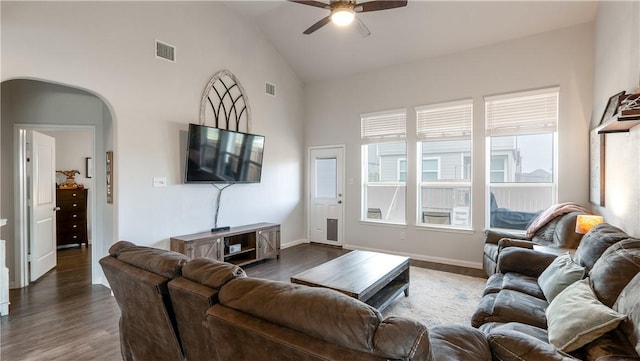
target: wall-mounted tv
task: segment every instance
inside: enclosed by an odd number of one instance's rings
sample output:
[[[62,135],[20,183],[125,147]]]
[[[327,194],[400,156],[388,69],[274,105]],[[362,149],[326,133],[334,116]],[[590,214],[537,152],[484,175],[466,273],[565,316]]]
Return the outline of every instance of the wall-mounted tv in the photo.
[[[233,131],[200,125],[190,124],[188,134],[188,143],[184,183],[259,183],[261,179],[264,144],[264,136]]]

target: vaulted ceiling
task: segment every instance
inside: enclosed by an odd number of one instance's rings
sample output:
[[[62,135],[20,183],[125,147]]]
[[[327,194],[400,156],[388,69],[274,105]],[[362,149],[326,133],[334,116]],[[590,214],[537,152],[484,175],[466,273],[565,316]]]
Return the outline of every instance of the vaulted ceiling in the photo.
[[[435,57],[589,22],[594,20],[597,6],[596,1],[437,1],[409,0],[406,7],[381,11],[362,13],[357,15],[368,27],[372,34],[364,39],[353,24],[345,28],[329,24],[310,35],[303,35],[303,31],[320,19],[328,15],[328,10],[280,0],[276,1],[226,1],[227,6],[255,24],[273,43],[280,53],[304,82],[309,83],[415,61],[426,58]]]

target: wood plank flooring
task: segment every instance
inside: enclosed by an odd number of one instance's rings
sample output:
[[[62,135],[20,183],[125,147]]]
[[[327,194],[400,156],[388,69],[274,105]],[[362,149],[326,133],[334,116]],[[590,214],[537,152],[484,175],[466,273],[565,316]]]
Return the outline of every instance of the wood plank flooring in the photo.
[[[0,318],[0,360],[9,361],[103,360],[108,361],[121,360],[118,329],[119,309],[109,289],[100,285],[91,285],[91,254],[89,247],[58,250],[58,266],[39,281],[26,288],[10,291],[10,314]],[[266,261],[244,268],[249,276],[284,281],[289,281],[290,276],[344,254],[347,250],[327,246],[303,244],[282,250],[280,261]],[[482,277],[482,271],[413,260],[411,265]]]

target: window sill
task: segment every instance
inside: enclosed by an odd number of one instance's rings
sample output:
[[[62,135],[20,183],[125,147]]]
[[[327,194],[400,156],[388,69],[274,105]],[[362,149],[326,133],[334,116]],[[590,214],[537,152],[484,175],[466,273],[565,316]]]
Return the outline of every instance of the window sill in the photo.
[[[386,221],[366,220],[360,220],[360,224],[365,225],[381,226],[399,228],[406,228],[407,224],[406,223],[394,222]]]
[[[414,226],[415,229],[422,231],[432,231],[449,233],[470,234],[474,234],[477,232],[472,228],[460,228],[448,226],[443,226],[423,224],[419,224]]]

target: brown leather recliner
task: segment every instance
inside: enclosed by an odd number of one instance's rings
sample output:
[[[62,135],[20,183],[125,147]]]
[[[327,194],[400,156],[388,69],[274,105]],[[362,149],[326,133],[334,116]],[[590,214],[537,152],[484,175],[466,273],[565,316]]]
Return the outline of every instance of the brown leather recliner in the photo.
[[[170,281],[168,285],[171,301],[175,314],[177,325],[186,360],[193,361],[217,360],[215,349],[215,343],[211,339],[206,323],[207,310],[218,302],[218,292],[226,283],[235,278],[246,277],[246,273],[239,267],[232,264],[205,258],[197,258],[188,262],[182,269],[182,276]]]
[[[251,360],[272,361],[368,360],[383,361],[389,360],[460,361],[491,361],[491,354],[484,335],[471,327],[458,325],[441,326],[429,329],[418,321],[399,317],[391,317],[384,319],[376,309],[360,301],[333,290],[246,277],[234,279],[225,284],[219,292],[219,303],[209,308],[207,319],[212,341],[215,345],[219,361]]]
[[[569,248],[573,249],[577,248],[583,235],[575,233],[576,217],[584,212],[571,212],[556,217],[550,221],[536,232],[534,236],[530,238],[526,238],[524,233],[518,233],[495,229],[489,229],[485,230],[485,240],[483,256],[483,269],[488,277],[498,272],[497,263],[501,250],[507,247],[519,247],[532,249],[534,245],[539,245],[557,248]]]
[[[99,261],[105,274],[121,312],[119,327],[122,357],[124,361],[141,360],[184,360],[167,286],[169,281],[180,275],[183,266],[189,258],[179,253],[147,247],[137,246],[130,242],[119,241],[110,248],[109,255],[104,257]]]

